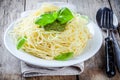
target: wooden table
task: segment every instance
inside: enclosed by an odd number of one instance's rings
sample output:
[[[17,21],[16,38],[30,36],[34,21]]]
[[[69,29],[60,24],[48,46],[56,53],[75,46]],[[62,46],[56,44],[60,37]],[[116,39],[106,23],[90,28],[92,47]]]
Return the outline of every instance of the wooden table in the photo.
[[[82,14],[87,15],[94,21],[95,21],[95,16],[96,12],[99,8],[104,6],[111,7],[116,14],[119,20],[120,20],[120,0],[0,0],[0,80],[120,80],[120,73],[117,72],[116,76],[112,78],[110,78],[106,77],[104,65],[104,46],[102,46],[102,47],[97,54],[93,57],[86,61],[85,62],[85,69],[83,73],[81,75],[77,76],[50,76],[40,77],[24,78],[21,76],[20,65],[20,60],[19,60],[10,54],[5,47],[3,43],[3,36],[4,32],[10,23],[20,17],[20,13],[26,10],[34,9],[35,8],[37,3],[39,2],[48,1],[60,1],[65,2],[72,3],[77,6],[77,10]]]

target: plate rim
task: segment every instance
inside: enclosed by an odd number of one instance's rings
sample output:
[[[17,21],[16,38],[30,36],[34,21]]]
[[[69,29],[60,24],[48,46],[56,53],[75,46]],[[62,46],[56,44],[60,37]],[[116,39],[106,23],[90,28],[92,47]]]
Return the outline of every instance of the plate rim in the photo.
[[[8,45],[7,46],[6,37],[8,34],[7,34],[9,32],[10,28],[14,28],[12,27],[15,24],[16,21],[10,24],[9,27],[6,30],[4,34],[4,43],[6,48],[6,47],[8,51],[10,52],[10,53],[19,59],[27,63],[34,65],[36,65],[36,66],[43,66],[43,67],[63,67],[63,66],[70,66],[70,65],[73,65],[78,63],[80,63],[87,60],[93,56],[98,52],[99,49],[101,48],[102,45],[102,39],[104,38],[102,37],[102,33],[99,27],[98,27],[98,25],[97,25],[92,21],[89,24],[91,23],[91,24],[93,24],[97,26],[94,27],[94,30],[96,29],[99,32],[99,35],[100,35],[100,44],[99,44],[99,47],[92,53],[92,55],[89,55],[89,57],[85,57],[85,58],[83,58],[82,60],[79,59],[77,61],[76,59],[74,60],[73,58],[72,60],[67,60],[67,61],[55,61],[53,62],[53,60],[52,61],[51,60],[44,60],[44,59],[41,59],[36,57],[29,54],[25,55],[25,57],[24,56],[17,55],[15,52],[12,51]],[[29,58],[25,58],[27,55],[30,55]],[[17,50],[17,53],[22,51]],[[47,63],[47,64],[44,64],[44,63]],[[30,58],[31,60],[28,59]],[[30,56],[32,56],[31,58]],[[24,57],[23,59],[22,57]],[[16,51],[16,50],[15,50]],[[25,52],[26,53],[26,52]],[[33,58],[34,57],[34,58]],[[38,61],[37,61],[38,60]],[[37,62],[36,61],[37,61]]]

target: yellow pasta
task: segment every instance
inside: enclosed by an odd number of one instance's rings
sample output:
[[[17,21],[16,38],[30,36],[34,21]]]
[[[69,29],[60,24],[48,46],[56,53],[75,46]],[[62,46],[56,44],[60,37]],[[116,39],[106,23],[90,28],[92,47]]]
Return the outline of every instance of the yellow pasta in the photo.
[[[37,57],[44,59],[50,60],[54,59],[54,57],[58,55],[62,52],[74,52],[74,56],[76,56],[80,54],[84,49],[86,47],[87,43],[90,38],[90,33],[85,23],[81,20],[77,14],[75,14],[73,19],[69,22],[66,24],[66,28],[65,31],[61,32],[53,31],[46,31],[42,28],[38,28],[40,27],[34,23],[35,19],[41,14],[46,13],[44,12],[54,11],[59,9],[60,8],[54,5],[50,4],[48,5],[43,5],[40,9],[36,10],[32,13],[28,15],[28,16],[21,19],[21,21],[16,24],[12,32],[12,35],[16,42],[18,38],[22,36],[26,36],[27,37],[27,41],[22,48],[24,51]]]

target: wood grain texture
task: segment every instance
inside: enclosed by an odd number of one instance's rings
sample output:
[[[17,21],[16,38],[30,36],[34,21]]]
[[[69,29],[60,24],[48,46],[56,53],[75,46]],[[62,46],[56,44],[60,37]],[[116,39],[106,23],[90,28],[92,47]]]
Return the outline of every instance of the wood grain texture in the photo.
[[[0,80],[14,80],[18,79],[16,80],[21,80],[20,71],[20,64],[18,59],[17,59],[8,52],[5,47],[3,43],[3,36],[4,32],[8,26],[12,22],[18,17],[19,17],[19,15],[24,9],[24,0],[0,0]]]
[[[77,9],[78,12],[83,15],[87,15],[88,17],[94,21],[95,21],[96,18],[95,17],[96,13],[99,8],[107,6],[108,8],[109,6],[109,4],[107,0],[68,0],[68,2],[73,4],[76,5]]]
[[[24,9],[28,10],[35,9],[39,3],[44,2],[67,2],[67,0],[26,0],[26,5],[25,6],[26,8]]]
[[[24,78],[21,76],[20,67],[20,61],[10,54],[6,49],[3,43],[3,36],[4,32],[10,23],[19,17],[20,17],[20,13],[24,11],[24,10],[28,10],[35,9],[37,5],[35,5],[39,2],[46,2],[51,1],[49,2],[59,1],[57,0],[0,0],[0,35],[0,80],[78,80],[78,78],[75,76],[54,76],[40,77]],[[108,78],[105,73],[104,62],[104,44],[99,51],[95,56],[90,59],[86,61],[85,62],[85,68],[84,72],[80,75],[79,74],[79,80],[120,80],[120,73],[117,72],[116,76],[113,78]],[[95,21],[95,19],[96,11],[101,7],[105,6],[110,7],[109,3],[111,4],[112,8],[117,15],[119,20],[120,20],[120,0],[58,0],[61,2],[68,2],[73,4],[77,6],[77,9],[79,13],[86,15],[94,21]],[[104,34],[105,36],[105,33]]]
[[[47,76],[45,77],[37,77],[22,79],[25,80],[75,80],[77,79],[73,76]]]
[[[113,10],[115,14],[116,14],[120,24],[120,0],[109,0]]]

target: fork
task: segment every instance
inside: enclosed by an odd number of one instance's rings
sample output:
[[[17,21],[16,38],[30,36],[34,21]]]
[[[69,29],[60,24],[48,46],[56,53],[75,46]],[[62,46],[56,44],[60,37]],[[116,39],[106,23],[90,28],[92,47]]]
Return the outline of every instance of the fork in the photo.
[[[111,11],[107,8],[106,7],[104,8],[99,10],[96,17],[98,24],[100,27],[101,28],[104,30],[107,30],[107,37],[105,39],[105,51],[106,63],[105,68],[106,66],[106,73],[108,77],[113,77],[116,73],[115,69],[114,54],[114,50],[113,43],[111,35],[111,32],[113,28],[112,23],[111,25],[112,20],[110,19],[111,17]]]

